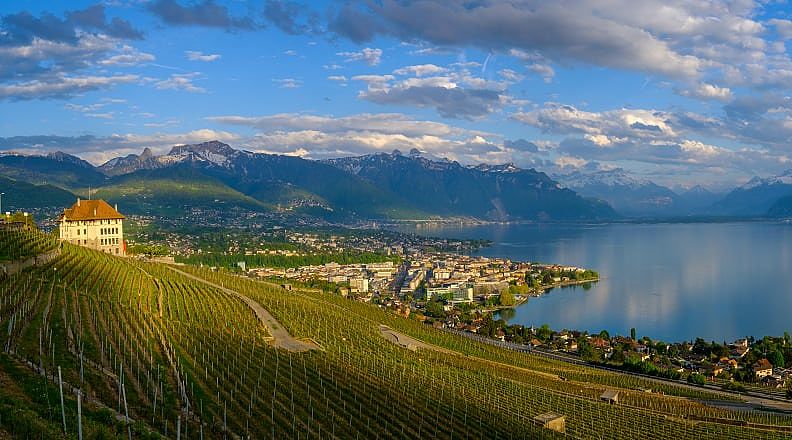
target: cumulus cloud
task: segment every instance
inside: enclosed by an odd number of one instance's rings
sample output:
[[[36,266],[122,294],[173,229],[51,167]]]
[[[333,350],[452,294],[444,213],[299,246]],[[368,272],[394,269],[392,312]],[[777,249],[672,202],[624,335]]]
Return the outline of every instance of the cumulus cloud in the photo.
[[[408,75],[420,77],[430,75],[434,75],[446,72],[449,69],[432,64],[423,64],[421,65],[417,65],[407,66],[394,70],[393,74],[400,75]]]
[[[311,33],[311,34],[320,32],[320,18],[317,13],[307,8],[306,5],[297,2],[286,0],[266,0],[264,10],[264,15],[267,20],[285,33],[293,35]]]
[[[689,89],[679,90],[679,95],[706,100],[711,100],[726,101],[732,98],[731,90],[727,87],[718,87],[718,86],[706,83],[701,83]]]
[[[132,26],[129,22],[118,17],[114,17],[109,21],[106,20],[105,13],[105,6],[102,4],[96,4],[83,10],[73,11],[67,14],[68,19],[72,21],[75,25],[96,30],[115,38],[137,40],[143,38],[143,33]]]
[[[371,66],[376,66],[381,62],[382,50],[378,48],[365,48],[360,51],[350,52],[340,52],[335,55],[345,58],[345,62],[362,61]]]
[[[310,130],[334,133],[349,131],[373,131],[388,134],[400,134],[413,137],[426,135],[433,136],[478,136],[486,135],[482,132],[459,129],[444,123],[429,121],[416,120],[400,113],[366,113],[340,117],[322,116],[291,113],[282,113],[273,115],[250,117],[234,115],[209,117],[208,120],[220,123],[250,127],[266,131],[277,130],[297,131]]]
[[[251,30],[258,27],[250,17],[242,16],[238,17],[231,14],[227,7],[216,3],[212,0],[207,0],[191,3],[185,6],[175,0],[155,0],[147,5],[147,10],[167,24],[177,26],[199,26],[221,28],[229,30]]]
[[[524,139],[518,139],[514,140],[508,140],[504,141],[504,147],[510,148],[521,151],[530,152],[536,153],[539,152],[539,147],[534,143]]]
[[[528,70],[551,82],[555,73],[555,65],[585,64],[641,72],[690,83],[701,83],[705,77],[720,88],[751,87],[792,87],[792,62],[783,42],[792,36],[792,22],[786,18],[765,18],[758,11],[762,10],[761,2],[716,0],[701,3],[682,0],[615,1],[567,0],[552,2],[537,0],[454,2],[435,0],[350,0],[330,15],[329,29],[339,35],[361,44],[382,36],[389,36],[416,46],[429,53],[438,48],[456,49],[474,47],[488,53],[506,53],[523,61]],[[712,92],[691,90],[691,97],[713,99]]]
[[[358,94],[361,99],[385,105],[399,105],[434,109],[443,117],[467,119],[481,118],[512,102],[505,90],[511,81],[493,81],[472,75],[466,66],[457,66],[453,69],[429,64],[424,65],[408,66],[394,70],[394,75],[363,75],[353,76],[352,80],[365,82],[367,87]],[[518,75],[512,74],[509,79],[517,79]]]
[[[379,104],[394,105],[405,105],[423,108],[434,108],[441,116],[451,118],[465,118],[470,119],[484,116],[493,112],[502,101],[500,91],[481,89],[467,89],[459,87],[431,86],[402,84],[389,89],[371,90],[360,95],[365,99]]]
[[[36,80],[5,85],[0,85],[0,99],[23,100],[71,97],[84,92],[101,89],[105,89],[118,84],[132,83],[139,81],[139,76],[127,74],[128,75],[100,76],[61,76],[55,77],[50,80]]]
[[[221,54],[205,54],[199,51],[186,51],[185,54],[188,60],[192,61],[209,62],[217,61],[221,58]]]
[[[149,53],[141,52],[130,46],[126,45],[121,48],[121,53],[99,61],[98,64],[104,66],[132,66],[154,61],[156,59],[154,55]]]
[[[792,38],[792,21],[785,19],[781,19],[775,18],[769,20],[768,24],[775,27],[775,30],[779,36],[783,40],[787,40]]]
[[[676,6],[680,13],[670,17],[658,16],[654,10],[646,14],[656,20],[632,18],[644,13],[635,11],[636,6],[631,2],[612,2],[604,5],[596,1],[547,2],[526,0],[510,2],[483,1],[470,4],[459,2],[442,2],[430,0],[399,1],[395,0],[385,0],[377,2],[350,2],[338,11],[330,25],[332,30],[357,42],[371,41],[376,35],[388,35],[408,41],[419,40],[442,46],[476,46],[487,51],[494,50],[508,51],[513,48],[529,51],[539,50],[548,57],[564,60],[580,61],[597,65],[650,72],[673,77],[690,77],[698,75],[704,66],[701,59],[666,42],[662,32],[672,32],[671,23],[678,28],[678,15],[692,15],[691,7],[686,9],[681,2]]]
[[[597,143],[604,144],[604,137],[617,139],[627,137],[656,138],[671,138],[677,135],[670,120],[671,115],[660,111],[636,109],[622,109],[603,112],[591,112],[578,109],[572,106],[551,102],[540,108],[526,112],[518,112],[512,115],[513,119],[538,128],[547,133],[560,134],[578,133],[583,135],[600,136]]]
[[[129,77],[97,70],[108,67],[127,67],[154,60],[153,55],[139,51],[124,41],[141,39],[143,34],[126,21],[117,17],[109,19],[103,5],[95,5],[83,10],[67,11],[62,18],[45,12],[37,16],[25,11],[0,17],[0,83],[4,99],[64,99],[86,91],[93,90],[128,81]],[[13,92],[19,92],[19,96],[12,96]]]
[[[193,93],[202,93],[206,91],[204,88],[195,85],[193,81],[199,77],[201,73],[195,72],[182,74],[173,74],[167,79],[157,81],[153,84],[157,89],[164,90],[181,90]]]
[[[792,114],[792,101],[783,97],[738,97],[725,106],[726,112],[721,116],[707,116],[689,112],[677,112],[641,109],[618,109],[595,112],[582,110],[570,105],[548,103],[533,110],[512,114],[513,119],[540,129],[545,133],[563,136],[553,150],[558,166],[567,168],[594,161],[609,163],[639,163],[654,167],[670,166],[665,178],[670,179],[674,176],[692,172],[710,179],[717,172],[732,177],[755,173],[766,174],[779,171],[779,167],[789,167],[788,145],[792,138],[792,127],[788,122]],[[725,146],[711,140],[723,139]]]
[[[267,152],[290,153],[300,151],[303,156],[314,158],[322,158],[386,152],[396,149],[407,151],[415,148],[431,157],[445,157],[469,164],[510,160],[509,149],[504,148],[498,135],[465,129],[438,122],[416,120],[400,113],[380,114],[366,114],[338,117],[322,115],[280,114],[253,117],[234,115],[208,117],[211,122],[252,128],[259,131],[245,143],[246,148]]]

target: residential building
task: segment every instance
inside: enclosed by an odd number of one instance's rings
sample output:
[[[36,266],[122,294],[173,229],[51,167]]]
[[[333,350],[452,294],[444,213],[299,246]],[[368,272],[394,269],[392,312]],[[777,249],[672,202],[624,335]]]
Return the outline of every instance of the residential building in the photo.
[[[760,359],[753,367],[754,372],[757,378],[762,378],[773,374],[773,368],[770,362],[766,359]]]
[[[126,249],[123,233],[123,222],[125,217],[117,211],[117,207],[112,207],[103,200],[82,200],[78,198],[74,205],[70,208],[65,209],[59,218],[59,230],[60,240],[108,253],[115,255],[125,255]]]

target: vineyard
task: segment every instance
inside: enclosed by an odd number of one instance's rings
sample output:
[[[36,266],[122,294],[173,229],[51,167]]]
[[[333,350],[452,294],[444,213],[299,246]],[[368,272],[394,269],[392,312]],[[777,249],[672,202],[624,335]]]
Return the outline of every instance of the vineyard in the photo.
[[[47,264],[24,270],[0,282],[0,436],[47,438],[105,438],[359,438],[616,438],[693,438],[780,439],[792,436],[792,419],[782,414],[729,410],[703,405],[700,400],[722,400],[726,397],[680,385],[665,384],[503,349],[433,329],[369,305],[308,289],[285,290],[271,284],[189,266],[172,267],[121,258],[66,244],[58,257]],[[548,411],[565,416],[565,434],[534,425],[533,418]],[[421,342],[421,349],[409,350],[383,337],[381,325]],[[19,247],[26,232],[0,234],[0,249]],[[618,390],[621,397],[617,406],[599,400],[605,390]],[[49,245],[36,244],[32,249],[47,249]],[[301,344],[283,343],[286,338]]]
[[[13,229],[6,227],[0,227],[0,261],[11,261],[23,259],[44,253],[55,248],[57,244],[56,239],[51,235],[42,233],[34,228],[27,228]]]

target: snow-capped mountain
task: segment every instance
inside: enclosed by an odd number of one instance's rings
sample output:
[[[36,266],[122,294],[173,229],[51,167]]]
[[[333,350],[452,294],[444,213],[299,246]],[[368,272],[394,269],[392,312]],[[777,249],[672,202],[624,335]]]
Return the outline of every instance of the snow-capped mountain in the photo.
[[[764,178],[754,177],[743,185],[736,188],[713,206],[712,212],[721,215],[760,216],[767,214],[779,199],[792,195],[792,170],[788,170],[778,175]]]
[[[779,175],[763,178],[755,176],[739,188],[743,190],[748,190],[762,186],[783,185],[792,185],[792,168]]]
[[[680,196],[667,187],[659,185],[649,180],[636,177],[619,168],[610,170],[600,170],[592,172],[577,171],[569,174],[553,176],[563,185],[585,196],[604,200],[611,204],[619,213],[629,216],[673,216],[685,214],[686,210],[681,205]]]
[[[102,172],[111,176],[126,174],[145,169],[157,169],[184,162],[203,162],[217,166],[229,168],[233,166],[233,161],[240,157],[252,154],[240,150],[236,150],[228,145],[218,141],[211,141],[206,143],[173,146],[168,154],[155,156],[149,148],[145,148],[140,155],[131,154],[126,156],[112,159],[99,167]]]

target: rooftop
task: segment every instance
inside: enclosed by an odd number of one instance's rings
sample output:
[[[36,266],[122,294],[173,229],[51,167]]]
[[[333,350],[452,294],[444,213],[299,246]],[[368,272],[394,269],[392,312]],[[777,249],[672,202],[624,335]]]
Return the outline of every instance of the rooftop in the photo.
[[[70,208],[64,209],[61,219],[70,221],[85,220],[125,219],[125,217],[103,200],[99,199],[95,200],[82,200],[78,198],[74,205]]]

